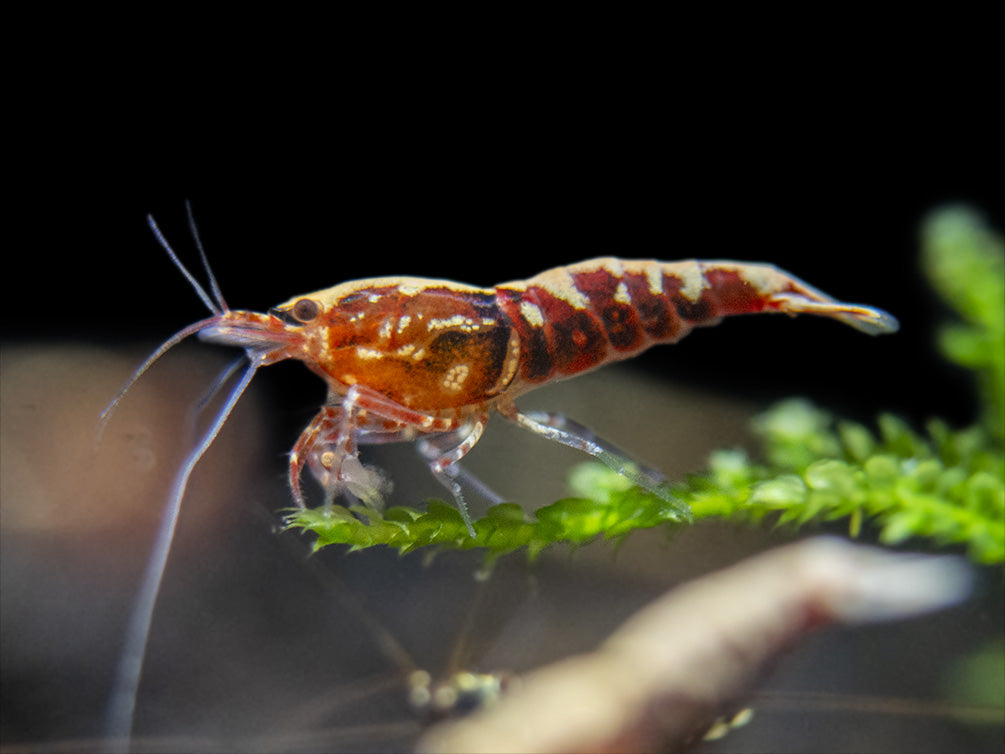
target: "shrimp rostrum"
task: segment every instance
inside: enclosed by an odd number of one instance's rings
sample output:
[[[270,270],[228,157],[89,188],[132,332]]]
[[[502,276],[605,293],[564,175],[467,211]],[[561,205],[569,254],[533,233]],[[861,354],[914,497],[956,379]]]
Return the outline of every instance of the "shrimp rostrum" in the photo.
[[[205,341],[244,348],[251,364],[242,386],[257,367],[298,358],[327,383],[326,403],[302,433],[289,456],[289,483],[296,505],[306,505],[300,482],[305,465],[323,487],[327,502],[344,493],[378,507],[387,481],[379,470],[363,466],[358,457],[360,444],[416,441],[434,476],[451,492],[470,532],[474,533],[462,490],[459,462],[477,443],[491,414],[497,413],[540,436],[586,452],[642,486],[666,496],[659,473],[637,465],[581,425],[557,414],[519,411],[514,399],[547,382],[579,375],[613,361],[629,358],[656,344],[676,342],[696,327],[716,324],[725,316],[762,312],[805,313],[831,317],[872,335],[896,331],[894,317],[873,307],[839,302],[773,265],[730,261],[685,261],[627,260],[607,257],[552,269],[529,279],[483,288],[435,279],[387,277],[354,281],[293,298],[263,313],[228,309],[210,272],[215,301],[185,272],[214,315],[183,330],[158,350],[137,374],[180,339],[196,333]],[[179,268],[179,262],[151,221],[159,238]]]

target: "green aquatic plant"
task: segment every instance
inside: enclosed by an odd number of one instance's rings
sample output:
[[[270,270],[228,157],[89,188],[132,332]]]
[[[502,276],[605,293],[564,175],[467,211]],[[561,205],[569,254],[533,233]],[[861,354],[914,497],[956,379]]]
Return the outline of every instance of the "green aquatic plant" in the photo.
[[[976,378],[984,413],[983,424],[997,440],[999,452],[1005,433],[1005,240],[988,228],[979,215],[965,208],[953,208],[932,214],[923,226],[922,265],[933,286],[960,318],[943,326],[939,333],[938,344],[943,354],[951,361],[972,371]]]
[[[714,518],[796,525],[845,519],[853,536],[866,524],[877,527],[881,541],[891,545],[915,538],[964,547],[975,562],[1005,563],[1005,458],[1002,447],[1005,408],[1005,245],[973,212],[951,208],[934,214],[923,227],[923,264],[934,285],[961,319],[941,329],[938,344],[950,360],[975,372],[985,413],[979,424],[956,431],[939,419],[930,420],[922,434],[892,414],[880,415],[876,429],[837,419],[806,400],[787,400],[754,419],[752,429],[762,444],[761,460],[756,461],[742,450],[721,450],[711,453],[707,471],[668,486],[670,501],[639,488],[605,466],[589,463],[575,467],[569,481],[575,495],[529,513],[512,502],[494,506],[474,524],[475,536],[471,538],[456,507],[435,500],[424,510],[396,506],[381,513],[368,508],[333,506],[290,512],[286,525],[316,533],[315,549],[338,543],[358,549],[382,544],[405,553],[424,547],[485,550],[492,557],[525,548],[531,558],[554,543],[584,544],[596,538],[621,539],[635,529],[684,525],[690,521]]]

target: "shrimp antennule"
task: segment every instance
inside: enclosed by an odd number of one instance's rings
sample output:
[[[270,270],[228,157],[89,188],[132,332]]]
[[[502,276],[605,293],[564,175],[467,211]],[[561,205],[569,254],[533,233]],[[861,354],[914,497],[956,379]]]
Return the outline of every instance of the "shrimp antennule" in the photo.
[[[179,269],[207,307],[215,316],[198,321],[180,330],[159,346],[133,374],[122,389],[100,414],[97,436],[98,442],[111,415],[132,386],[162,355],[186,338],[214,325],[218,325],[222,316],[230,310],[222,296],[219,286],[210,266],[196,228],[190,204],[186,202],[190,229],[193,234],[203,265],[210,282],[213,298],[208,295],[203,287],[180,260],[164,236],[152,215],[147,215],[148,224],[152,232],[175,266]]]
[[[217,304],[220,310],[224,312],[229,311],[229,307],[224,299],[216,278],[213,272],[204,249],[198,230],[190,202],[187,199],[185,203],[189,228],[194,240],[210,285],[210,289]]]
[[[207,307],[214,314],[219,315],[228,310],[220,295],[218,303],[213,301],[202,286],[180,260],[164,236],[152,215],[147,215],[147,222],[158,241],[176,267],[179,269]],[[214,277],[210,269],[200,242],[196,235],[196,241],[205,266],[208,271],[214,293],[218,290]]]

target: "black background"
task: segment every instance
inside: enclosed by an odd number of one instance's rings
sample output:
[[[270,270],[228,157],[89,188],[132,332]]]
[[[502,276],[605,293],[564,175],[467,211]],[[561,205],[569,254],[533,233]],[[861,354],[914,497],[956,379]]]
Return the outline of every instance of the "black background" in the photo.
[[[80,124],[61,141],[34,142],[29,154],[36,160],[18,187],[14,228],[4,286],[3,340],[83,340],[111,343],[160,340],[207,313],[146,228],[146,214],[153,214],[182,259],[204,280],[186,220],[184,201],[190,200],[210,259],[230,306],[260,310],[296,295],[360,277],[415,274],[489,286],[597,255],[663,259],[718,258],[773,262],[838,298],[883,307],[899,317],[903,329],[896,336],[872,339],[830,322],[752,318],[734,320],[638,358],[638,366],[681,381],[763,399],[808,392],[863,420],[886,408],[918,421],[939,414],[957,423],[969,421],[974,412],[967,375],[945,365],[932,346],[934,329],[946,313],[918,271],[919,228],[927,212],[950,203],[968,203],[1001,229],[1000,150],[981,121],[930,120],[931,104],[917,97],[886,104],[878,94],[835,102],[793,94],[725,103],[712,112],[655,112],[630,103],[610,127],[587,119],[594,112],[578,102],[528,121],[511,112],[492,120],[482,100],[482,117],[458,124],[456,109],[385,117],[334,108],[324,121],[295,113],[276,131],[252,120],[253,110],[237,110],[225,119],[196,118],[183,129],[153,127],[136,113],[110,131],[107,118]],[[959,92],[956,113],[985,94],[978,88]],[[297,384],[279,392],[310,390]]]

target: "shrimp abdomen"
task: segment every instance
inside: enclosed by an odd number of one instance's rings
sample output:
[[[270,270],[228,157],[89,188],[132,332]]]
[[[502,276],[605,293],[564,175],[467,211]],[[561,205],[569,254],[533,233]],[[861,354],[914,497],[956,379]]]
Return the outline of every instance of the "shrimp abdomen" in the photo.
[[[550,270],[527,280],[496,286],[499,303],[513,323],[521,342],[521,380],[528,385],[575,375],[613,361],[628,358],[655,344],[676,342],[697,326],[715,325],[725,316],[772,311],[815,314],[832,317],[872,334],[896,330],[896,320],[886,313],[866,307],[838,302],[772,265],[726,261],[690,261],[623,260],[608,256]]]

